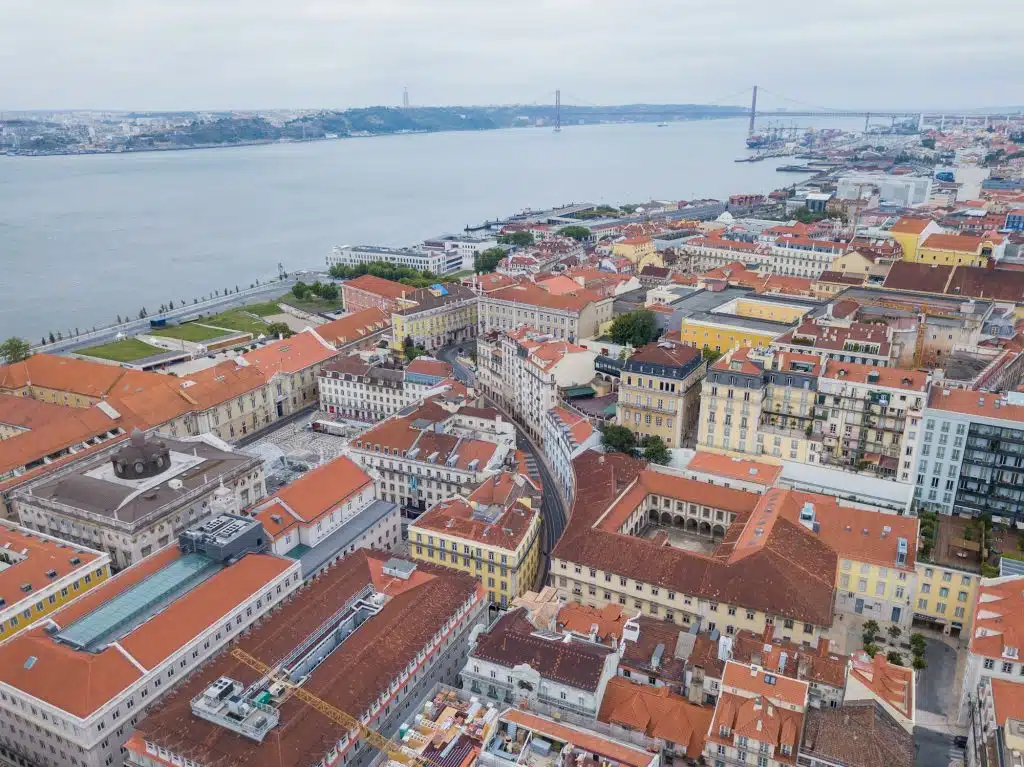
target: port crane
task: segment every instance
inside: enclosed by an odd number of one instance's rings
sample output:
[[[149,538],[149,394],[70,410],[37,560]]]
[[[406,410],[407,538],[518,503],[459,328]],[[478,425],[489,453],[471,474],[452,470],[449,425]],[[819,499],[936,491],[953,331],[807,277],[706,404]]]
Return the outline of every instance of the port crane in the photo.
[[[337,724],[345,727],[347,731],[357,730],[362,738],[393,760],[410,767],[441,767],[434,762],[420,755],[412,753],[406,748],[365,725],[357,718],[341,710],[292,682],[258,659],[241,649],[235,648],[230,651],[234,658],[258,672],[270,680],[290,690],[293,695]]]

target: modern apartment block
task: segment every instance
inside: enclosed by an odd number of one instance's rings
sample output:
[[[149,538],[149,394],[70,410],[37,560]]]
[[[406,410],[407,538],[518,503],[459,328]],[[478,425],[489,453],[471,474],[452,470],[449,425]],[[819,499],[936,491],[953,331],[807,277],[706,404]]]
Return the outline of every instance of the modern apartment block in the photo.
[[[668,339],[648,344],[638,349],[625,361],[620,377],[620,387],[616,417],[619,424],[633,430],[639,437],[660,436],[668,448],[682,447],[697,421],[699,413],[701,385],[707,366],[700,351],[693,347]]]
[[[124,763],[122,748],[147,710],[232,641],[245,633],[298,589],[302,582],[299,561],[251,552],[262,534],[259,524],[245,517],[219,516],[182,535],[180,540],[129,568],[0,645],[0,733],[0,755],[8,765],[107,767]]]
[[[242,509],[266,495],[262,461],[232,449],[209,434],[182,440],[167,439],[134,431],[129,441],[115,444],[98,453],[89,454],[24,484],[13,494],[12,505],[23,526],[72,543],[107,552],[114,568],[124,568],[171,543],[179,532],[216,513]]]
[[[1024,521],[1024,393],[1014,391],[994,393],[934,387],[923,417],[923,434],[916,467],[915,502],[923,509],[962,516],[992,515],[993,520],[1011,525]]]
[[[245,764],[257,767],[308,765],[363,767],[380,760],[380,751],[361,734],[331,720],[287,686],[294,685],[332,708],[346,712],[388,738],[396,738],[401,724],[414,718],[424,698],[440,684],[454,683],[465,661],[470,630],[484,620],[487,603],[479,583],[465,574],[361,550],[341,561],[304,587],[300,597],[285,602],[239,639],[234,647],[275,670],[274,677],[260,672],[228,652],[211,651],[209,663],[183,683],[179,691],[149,712],[127,744],[127,763],[140,767],[179,765]]]

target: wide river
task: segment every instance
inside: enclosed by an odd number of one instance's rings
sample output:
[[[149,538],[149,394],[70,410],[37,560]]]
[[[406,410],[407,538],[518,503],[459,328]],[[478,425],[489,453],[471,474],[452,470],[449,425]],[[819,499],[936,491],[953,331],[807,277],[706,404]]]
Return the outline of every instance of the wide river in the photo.
[[[402,245],[529,208],[584,201],[616,203],[654,199],[723,198],[733,193],[762,192],[805,178],[774,171],[782,161],[735,163],[745,153],[746,120],[731,120],[569,127],[560,133],[539,129],[426,134],[175,152],[98,156],[0,157],[0,339],[16,334],[35,340],[47,332],[110,323],[118,313],[126,315],[173,300],[177,302],[274,275],[279,262],[289,269],[321,266],[332,245],[347,243]],[[817,124],[857,128],[857,119]]]

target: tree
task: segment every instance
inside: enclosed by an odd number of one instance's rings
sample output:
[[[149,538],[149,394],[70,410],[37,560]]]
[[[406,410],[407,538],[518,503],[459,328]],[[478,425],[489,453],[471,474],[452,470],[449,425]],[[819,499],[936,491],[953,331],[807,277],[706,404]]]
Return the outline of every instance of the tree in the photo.
[[[309,286],[301,280],[296,282],[291,291],[295,298],[301,300],[305,298],[310,293],[310,286]]]
[[[921,147],[929,149],[934,150],[936,146],[936,141],[934,137],[929,137],[921,140]]]
[[[912,666],[914,670],[919,671],[926,669],[928,665],[927,662],[923,656],[917,656],[915,655],[912,660]]]
[[[639,347],[648,343],[656,336],[657,332],[654,313],[649,310],[643,309],[622,314],[616,317],[611,327],[610,334],[614,342],[620,344],[628,344],[634,347]]]
[[[915,653],[919,653],[923,654],[927,645],[925,637],[920,633],[914,632],[910,637],[910,642],[912,649]]]
[[[498,264],[506,255],[506,251],[499,247],[494,247],[483,251],[479,252],[474,255],[474,271],[478,274],[482,274],[494,272]]]
[[[339,291],[338,286],[334,283],[324,283],[319,294],[321,298],[327,301],[336,301],[339,297]]]
[[[417,358],[426,354],[426,351],[423,347],[411,345],[404,348],[404,353],[407,361],[412,362]]]
[[[55,343],[56,339],[53,332],[51,331],[48,335],[48,339],[51,344]]]
[[[718,359],[722,356],[722,352],[714,350],[709,347],[704,347],[702,350],[702,358],[710,363],[712,363]]]
[[[12,336],[0,344],[0,355],[8,365],[25,360],[32,355],[31,346],[27,340]]]
[[[579,241],[583,241],[587,239],[591,236],[591,231],[588,227],[577,225],[569,225],[562,228],[558,231],[559,235]]]
[[[895,641],[900,637],[902,632],[900,628],[896,625],[892,625],[886,630],[890,638]]]
[[[892,650],[887,653],[887,659],[889,663],[899,666],[903,666],[903,661],[902,657],[898,651]]]
[[[636,451],[636,437],[634,433],[626,427],[613,424],[606,424],[601,427],[603,446],[614,452],[622,452],[630,455],[634,455]]]
[[[293,334],[292,330],[285,322],[273,322],[268,325],[265,333],[268,337],[279,336],[285,338],[290,338]]]
[[[864,651],[868,656],[873,658],[879,650],[878,646],[872,643],[866,643],[864,646]]]
[[[863,627],[863,631],[865,635],[870,634],[873,636],[877,634],[879,630],[879,625],[874,619],[870,619],[864,623]]]
[[[118,314],[117,317],[117,321],[116,321],[118,325],[122,323],[122,319],[120,314]]]
[[[651,435],[644,438],[641,444],[643,451],[643,458],[649,462],[665,465],[671,460],[671,453],[660,436]]]
[[[519,247],[527,247],[534,244],[534,236],[532,232],[528,231],[520,231],[499,235],[497,239],[498,243],[512,245]]]

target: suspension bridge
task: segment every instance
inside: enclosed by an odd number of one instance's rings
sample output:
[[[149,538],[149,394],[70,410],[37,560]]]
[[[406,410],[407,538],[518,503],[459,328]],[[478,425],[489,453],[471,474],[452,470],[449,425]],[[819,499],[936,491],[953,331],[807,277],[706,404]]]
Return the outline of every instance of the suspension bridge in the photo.
[[[672,119],[678,117],[699,118],[748,117],[749,129],[753,134],[757,119],[820,118],[864,118],[866,130],[872,119],[915,120],[919,129],[957,127],[987,126],[1022,118],[1021,113],[995,113],[987,109],[970,110],[870,109],[872,110],[834,108],[791,98],[755,85],[702,104],[613,106],[594,104],[567,94],[564,100],[560,88],[554,91],[553,116],[554,130],[559,131],[563,123],[568,124],[580,118],[610,118],[639,117]],[[758,107],[759,94],[771,96],[773,101],[787,105],[767,109]],[[735,104],[735,100],[750,93],[750,107]]]

